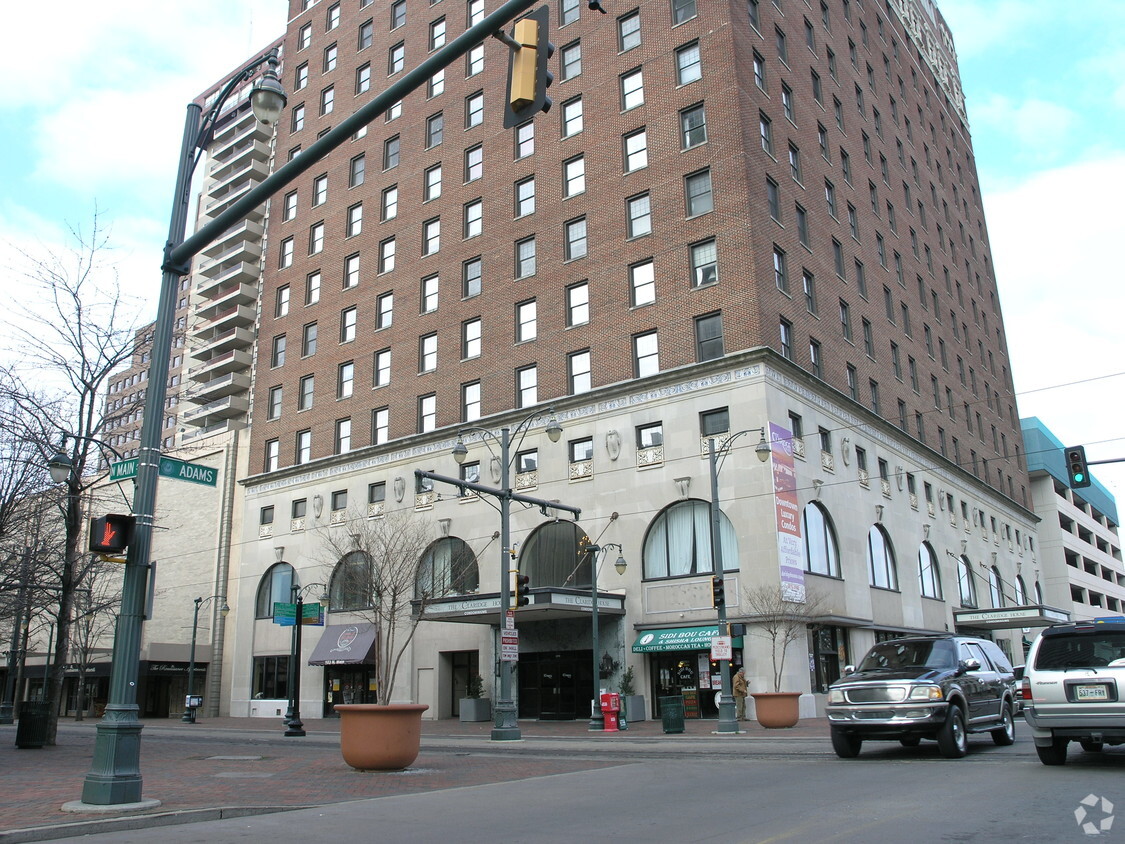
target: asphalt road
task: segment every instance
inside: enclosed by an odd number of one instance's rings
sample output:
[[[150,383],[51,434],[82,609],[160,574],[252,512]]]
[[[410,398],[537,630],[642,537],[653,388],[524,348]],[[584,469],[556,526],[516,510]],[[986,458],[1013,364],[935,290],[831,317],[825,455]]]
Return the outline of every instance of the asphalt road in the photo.
[[[782,741],[747,745],[744,753],[716,752],[709,759],[705,744],[677,747],[659,742],[622,749],[585,747],[580,741],[525,748],[520,752],[539,759],[564,757],[579,765],[585,757],[600,767],[486,784],[430,790],[251,817],[83,836],[85,842],[287,842],[291,841],[464,842],[504,841],[731,842],[968,842],[1125,840],[1125,817],[1116,828],[1110,819],[1125,809],[1125,746],[1093,756],[1073,746],[1067,767],[1042,767],[1026,734],[1010,748],[994,747],[987,737],[973,737],[967,758],[943,760],[932,741],[910,750],[893,743],[867,743],[858,760],[837,760],[826,740],[805,740],[788,752]],[[432,750],[484,761],[486,756],[467,746]],[[1075,819],[1080,808],[1098,836],[1086,834]],[[425,767],[411,773],[385,776],[427,777]]]

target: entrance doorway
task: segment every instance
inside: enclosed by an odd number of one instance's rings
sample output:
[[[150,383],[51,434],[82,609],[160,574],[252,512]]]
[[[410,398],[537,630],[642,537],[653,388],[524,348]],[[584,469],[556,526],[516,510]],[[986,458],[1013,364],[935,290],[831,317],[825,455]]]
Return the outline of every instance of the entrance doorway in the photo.
[[[468,696],[468,690],[471,680],[479,675],[479,651],[465,651],[450,653],[451,667],[451,688],[450,711],[453,717],[460,717],[460,700]]]
[[[325,666],[325,676],[324,717],[339,717],[334,708],[337,704],[368,703],[378,703],[375,689],[374,667],[362,665],[343,665],[341,666]]]
[[[573,720],[589,717],[593,684],[592,651],[570,651],[521,654],[519,664],[519,717],[546,720]]]

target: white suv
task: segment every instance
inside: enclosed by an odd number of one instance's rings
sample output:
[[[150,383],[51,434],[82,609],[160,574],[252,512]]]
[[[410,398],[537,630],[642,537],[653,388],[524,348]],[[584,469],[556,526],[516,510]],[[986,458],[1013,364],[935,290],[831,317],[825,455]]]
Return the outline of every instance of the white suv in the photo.
[[[1061,624],[1044,630],[1031,646],[1022,683],[1023,714],[1032,732],[1039,758],[1046,765],[1065,765],[1069,741],[1078,741],[1087,752],[1100,752],[1104,745],[1125,744],[1125,618]]]

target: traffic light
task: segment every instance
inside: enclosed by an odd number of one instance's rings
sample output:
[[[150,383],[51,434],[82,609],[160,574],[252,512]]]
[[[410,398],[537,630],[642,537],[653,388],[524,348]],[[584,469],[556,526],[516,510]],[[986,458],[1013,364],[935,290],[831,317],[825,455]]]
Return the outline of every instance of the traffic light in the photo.
[[[517,573],[514,578],[515,586],[513,605],[517,607],[527,606],[530,602],[530,576]]]
[[[712,591],[713,607],[719,608],[725,605],[725,589],[724,578],[717,576],[712,576]]]
[[[549,7],[544,5],[515,23],[510,51],[510,57],[507,96],[503,121],[504,128],[512,128],[528,120],[540,111],[549,112],[552,101],[547,95],[547,88],[554,82],[554,76],[548,69],[548,61],[555,52],[555,46],[549,40]]]
[[[1091,480],[1083,445],[1066,448],[1064,452],[1068,477],[1068,483],[1071,488],[1082,488],[1091,486]]]
[[[90,519],[89,550],[96,552],[110,554],[119,554],[124,552],[130,544],[136,520],[132,515],[111,514],[104,516]]]

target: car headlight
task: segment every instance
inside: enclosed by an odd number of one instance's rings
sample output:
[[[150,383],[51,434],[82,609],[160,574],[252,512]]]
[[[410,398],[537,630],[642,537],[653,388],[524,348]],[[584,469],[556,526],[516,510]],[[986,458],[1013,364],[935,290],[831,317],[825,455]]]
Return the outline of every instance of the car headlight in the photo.
[[[840,704],[845,702],[845,696],[843,691],[839,689],[830,689],[828,696],[828,704]]]
[[[915,686],[910,692],[909,699],[914,700],[943,700],[943,692],[941,687],[936,685]]]

